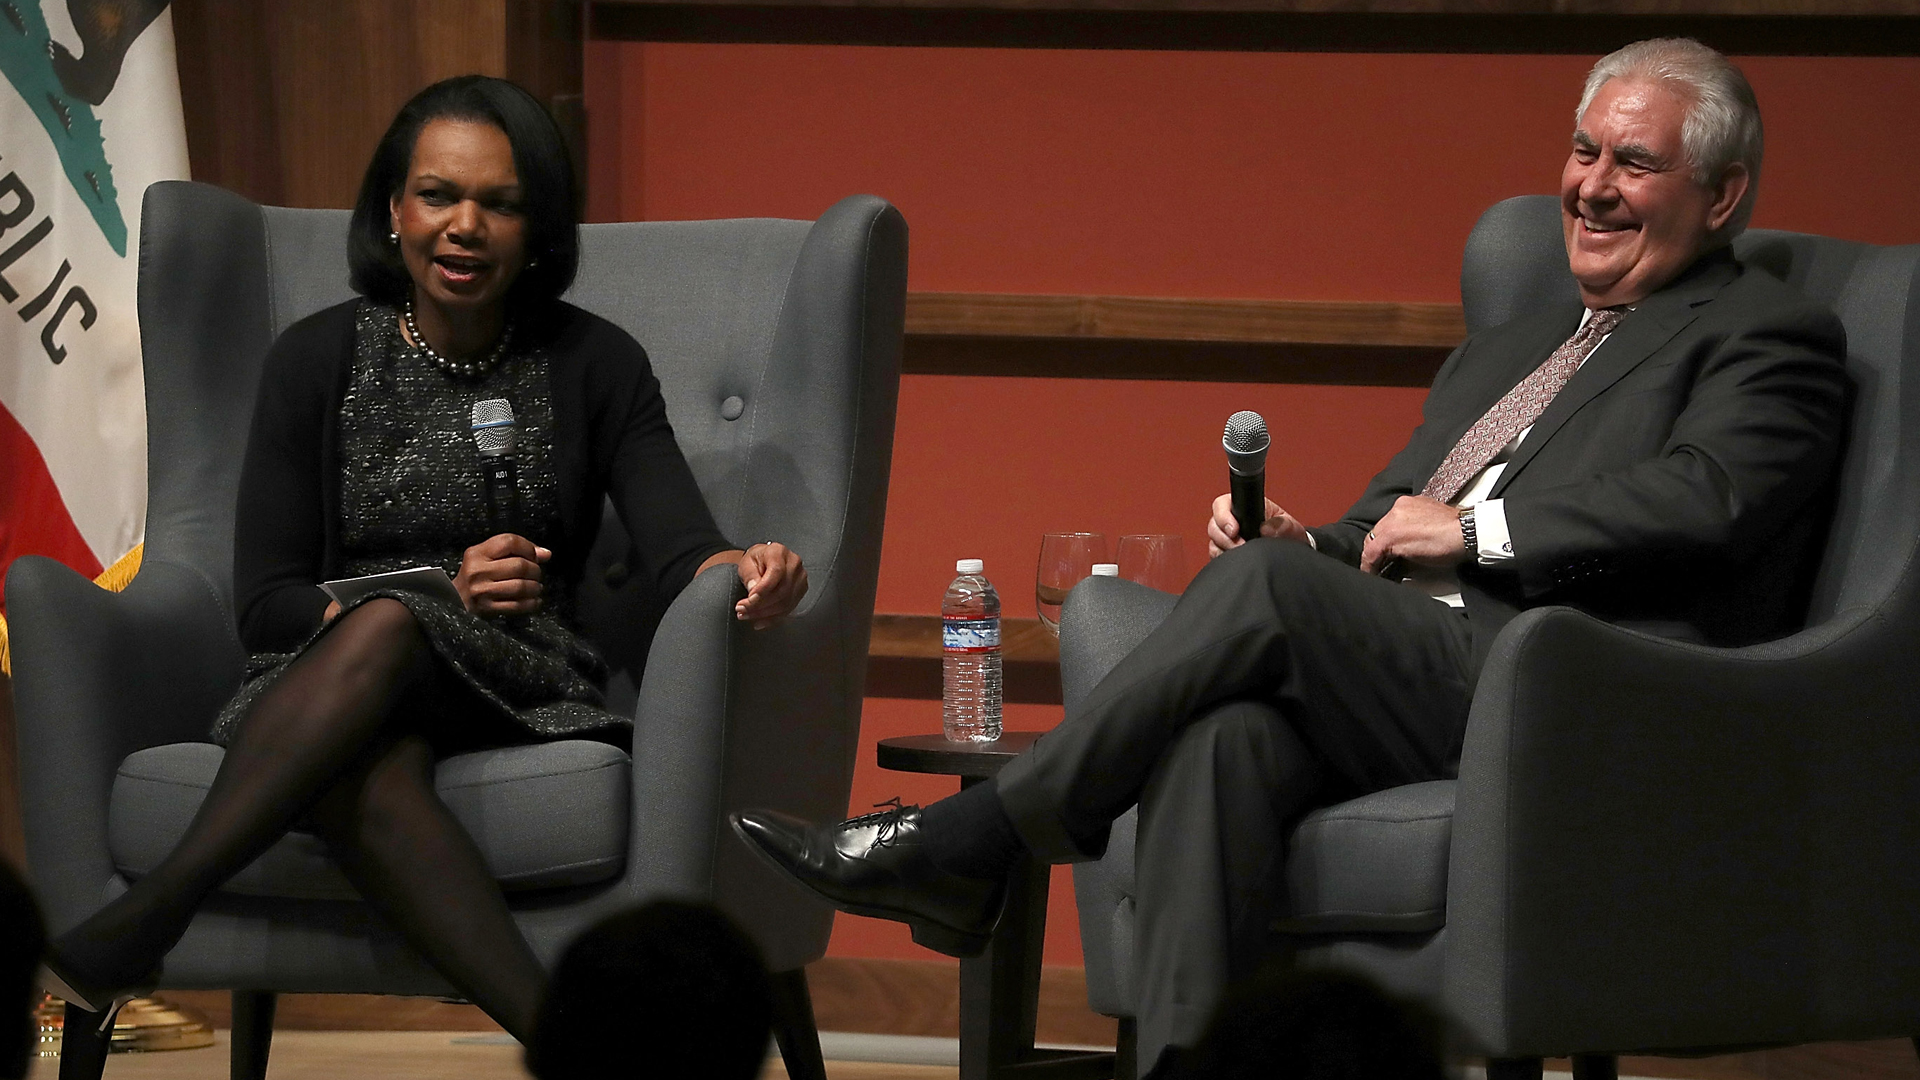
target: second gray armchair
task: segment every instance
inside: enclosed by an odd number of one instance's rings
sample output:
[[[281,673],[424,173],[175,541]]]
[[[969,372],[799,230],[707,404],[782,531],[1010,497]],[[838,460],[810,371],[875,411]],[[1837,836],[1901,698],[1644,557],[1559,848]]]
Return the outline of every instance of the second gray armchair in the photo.
[[[1832,306],[1845,325],[1857,401],[1836,511],[1804,631],[1778,641],[1739,649],[1703,648],[1617,628],[1565,607],[1525,612],[1501,632],[1477,686],[1457,780],[1398,787],[1309,814],[1294,831],[1285,871],[1289,908],[1275,925],[1271,943],[1299,964],[1349,967],[1440,1008],[1497,1077],[1539,1077],[1542,1056],[1575,1055],[1575,1076],[1611,1077],[1616,1054],[1907,1036],[1920,1032],[1920,934],[1911,915],[1920,896],[1920,691],[1907,668],[1920,653],[1920,413],[1905,376],[1920,378],[1920,246],[1886,248],[1798,234],[1751,231],[1735,242],[1736,254]],[[1461,285],[1470,329],[1576,294],[1566,268],[1556,199],[1529,196],[1496,205],[1483,216],[1468,244]],[[1076,887],[1092,1007],[1123,1019],[1132,1013],[1133,815],[1116,824],[1105,859],[1076,867]],[[1062,676],[1068,710],[1171,609],[1174,598],[1119,580],[1090,579],[1073,593],[1062,618]]]

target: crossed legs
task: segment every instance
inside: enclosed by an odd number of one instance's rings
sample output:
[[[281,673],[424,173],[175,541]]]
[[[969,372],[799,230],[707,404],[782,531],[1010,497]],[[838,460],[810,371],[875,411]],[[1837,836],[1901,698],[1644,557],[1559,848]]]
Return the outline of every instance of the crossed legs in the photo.
[[[404,604],[380,598],[345,615],[281,675],[241,722],[206,798],[175,851],[127,892],[54,942],[53,957],[66,975],[96,990],[113,991],[146,981],[180,937],[202,900],[304,818],[320,830],[355,885],[446,977],[517,1036],[528,1035],[544,977],[472,841],[433,792],[431,747],[412,723],[430,712],[441,678],[438,664]]]
[[[1192,724],[1233,701],[1270,704],[1343,788],[1356,794],[1449,775],[1455,764],[1471,696],[1471,632],[1464,615],[1411,588],[1362,573],[1290,540],[1257,540],[1215,559],[1198,575],[1168,617],[1094,687],[1085,704],[997,775],[997,793],[1027,847],[1041,859],[1069,862],[1101,855],[1111,821],[1139,801],[1154,770]]]

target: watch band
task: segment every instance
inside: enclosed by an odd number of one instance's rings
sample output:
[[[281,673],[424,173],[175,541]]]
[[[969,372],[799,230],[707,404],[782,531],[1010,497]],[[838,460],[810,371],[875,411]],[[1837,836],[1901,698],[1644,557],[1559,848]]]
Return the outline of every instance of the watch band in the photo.
[[[1459,510],[1459,522],[1464,548],[1469,556],[1478,556],[1479,550],[1475,513],[1473,506]]]

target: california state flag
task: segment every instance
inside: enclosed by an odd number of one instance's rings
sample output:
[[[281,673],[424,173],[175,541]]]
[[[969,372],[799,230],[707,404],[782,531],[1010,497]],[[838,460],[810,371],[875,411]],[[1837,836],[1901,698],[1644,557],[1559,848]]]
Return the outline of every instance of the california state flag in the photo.
[[[0,9],[0,263],[0,445],[0,575],[20,555],[48,555],[105,584],[123,584],[137,565],[145,514],[146,447],[143,385],[136,305],[139,214],[143,192],[152,181],[187,177],[188,163],[168,0],[2,0]],[[4,621],[0,621],[0,660],[5,658]]]

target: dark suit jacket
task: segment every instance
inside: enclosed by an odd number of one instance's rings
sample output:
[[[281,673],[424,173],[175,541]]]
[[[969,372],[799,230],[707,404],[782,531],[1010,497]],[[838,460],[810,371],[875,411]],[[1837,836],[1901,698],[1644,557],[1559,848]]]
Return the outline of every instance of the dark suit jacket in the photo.
[[[1614,622],[1714,644],[1741,644],[1789,633],[1801,622],[1831,503],[1831,484],[1844,433],[1850,386],[1843,368],[1844,332],[1834,314],[1761,271],[1744,269],[1725,248],[1703,256],[1668,287],[1639,303],[1565,386],[1523,441],[1489,497],[1502,498],[1516,557],[1496,565],[1461,564],[1460,580],[1475,639],[1475,671],[1499,629],[1522,609],[1564,603]],[[1321,552],[1357,565],[1365,535],[1401,495],[1416,494],[1465,430],[1575,331],[1582,311],[1574,306],[1515,320],[1473,336],[1455,351],[1435,377],[1418,430],[1340,521],[1311,531]]]

